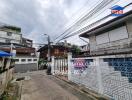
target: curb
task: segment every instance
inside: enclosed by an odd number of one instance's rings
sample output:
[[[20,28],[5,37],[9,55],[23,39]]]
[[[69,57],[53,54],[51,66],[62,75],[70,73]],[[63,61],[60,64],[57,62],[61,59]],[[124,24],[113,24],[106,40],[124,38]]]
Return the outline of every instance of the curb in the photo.
[[[19,88],[18,91],[19,89],[18,94],[18,99],[16,100],[21,100],[22,88],[22,81],[20,81],[19,83],[18,81],[19,87]]]

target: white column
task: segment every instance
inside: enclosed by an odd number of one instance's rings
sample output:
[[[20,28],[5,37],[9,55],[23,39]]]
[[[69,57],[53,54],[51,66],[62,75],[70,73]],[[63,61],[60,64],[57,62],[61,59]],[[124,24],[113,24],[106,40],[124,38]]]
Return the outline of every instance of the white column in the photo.
[[[51,68],[51,72],[53,76],[55,74],[55,70],[54,66],[55,68],[54,61],[54,56],[52,56]]]
[[[95,61],[95,65],[97,70],[97,77],[99,89],[99,93],[103,94],[103,88],[102,79],[101,70],[100,66],[101,68],[100,64],[102,60],[100,58],[96,57],[94,61]]]
[[[71,80],[71,68],[72,66],[71,65],[72,53],[68,53],[68,80]]]

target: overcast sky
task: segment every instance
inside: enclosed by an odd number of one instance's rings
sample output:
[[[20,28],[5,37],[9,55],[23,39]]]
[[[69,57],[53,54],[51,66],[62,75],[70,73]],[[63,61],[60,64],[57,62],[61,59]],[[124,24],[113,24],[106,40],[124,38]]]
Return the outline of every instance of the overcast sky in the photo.
[[[52,40],[60,34],[61,34],[64,28],[72,19],[73,22],[74,18],[77,18],[78,14],[84,11],[85,8],[89,8],[99,1],[100,0],[0,0],[0,22],[6,23],[11,25],[15,25],[16,26],[21,27],[23,36],[31,39],[34,40],[35,43],[46,43],[46,38],[41,34],[46,34],[50,35]],[[74,40],[79,41],[80,40],[75,38],[77,37],[74,37],[71,41],[74,39]],[[125,1],[127,0],[123,0]],[[130,1],[132,0],[128,0]],[[76,42],[78,43],[80,42]]]
[[[15,25],[16,26],[21,27],[23,36],[34,40],[34,42],[41,43],[45,41],[44,39],[47,39],[41,34],[48,34],[50,35],[52,39],[61,34],[62,29],[70,20],[70,19],[76,12],[77,11],[82,8],[82,6],[89,0],[0,0],[0,22],[6,23],[11,25]]]

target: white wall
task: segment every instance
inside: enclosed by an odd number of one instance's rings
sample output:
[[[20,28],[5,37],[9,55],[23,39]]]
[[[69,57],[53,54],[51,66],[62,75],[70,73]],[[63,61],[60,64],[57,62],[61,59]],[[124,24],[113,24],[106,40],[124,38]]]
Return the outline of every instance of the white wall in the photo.
[[[68,69],[69,68],[68,70],[70,74],[70,75],[67,76],[70,77],[70,80],[78,84],[79,84],[83,85],[89,89],[93,90],[97,92],[105,95],[108,96],[114,100],[132,100],[132,82],[129,82],[128,77],[129,75],[129,78],[132,77],[131,74],[131,72],[127,70],[126,71],[128,74],[128,76],[123,76],[121,73],[125,71],[122,69],[115,70],[114,66],[110,65],[109,66],[109,62],[104,62],[104,58],[121,58],[125,59],[123,63],[126,63],[126,65],[120,65],[121,63],[120,61],[116,61],[119,65],[115,67],[121,68],[121,66],[124,66],[125,70],[129,66],[130,62],[126,61],[130,56],[132,60],[132,54],[130,55],[129,53],[128,55],[124,54],[125,55],[120,55],[102,56],[94,57],[78,58],[74,58],[68,59],[70,67],[69,65]],[[85,60],[85,62],[79,62],[87,66],[85,69],[76,69],[76,64],[73,63],[72,60]],[[90,62],[89,65],[85,64],[88,60],[89,59],[93,59],[93,62]]]
[[[17,33],[12,33],[12,35],[10,36],[7,35],[7,32],[3,31],[0,31],[0,42],[6,42],[6,39],[11,39],[11,43],[20,43],[21,39],[21,34]]]
[[[19,59],[19,61],[15,61],[15,64],[23,64],[34,63],[38,63],[38,58],[36,57],[16,57],[13,59]],[[25,61],[22,61],[22,59],[25,59]],[[31,61],[28,61],[28,59],[31,59]],[[36,59],[36,61],[33,60]]]

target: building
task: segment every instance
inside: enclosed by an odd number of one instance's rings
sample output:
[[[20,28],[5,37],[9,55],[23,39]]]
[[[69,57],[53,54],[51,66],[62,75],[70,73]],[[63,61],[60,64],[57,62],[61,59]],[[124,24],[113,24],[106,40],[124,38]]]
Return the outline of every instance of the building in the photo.
[[[8,52],[8,53],[11,52],[15,53],[15,57],[14,58],[16,62],[15,63],[15,72],[21,72],[34,71],[38,69],[38,58],[36,54],[36,49],[32,47],[32,45],[33,41],[29,39],[23,38],[21,32],[21,28],[12,26],[10,25],[5,24],[1,24],[0,27],[0,50],[2,50]]]
[[[22,46],[24,45],[17,44],[13,44],[13,46],[12,50],[16,52],[14,59],[15,59],[15,72],[24,72],[31,71],[35,71],[39,68],[37,67],[38,65],[38,57],[36,56],[36,52],[35,48],[31,47],[33,48]],[[1,44],[0,50],[7,51],[5,52],[10,52],[11,50],[10,45],[11,47],[11,43],[6,44],[8,43],[1,43],[0,46]]]
[[[50,55],[50,56],[61,57],[67,57],[67,53],[69,49],[67,49],[69,48],[64,46],[64,45],[51,45],[50,50],[51,50]],[[48,49],[48,45],[46,45],[42,47],[37,51],[40,52],[40,59],[48,60],[47,59]]]
[[[90,45],[88,44],[86,45],[79,46],[80,50],[80,56],[85,57],[90,55]]]
[[[67,56],[69,49],[70,48],[66,46],[62,43],[57,43],[59,44],[53,45],[50,46],[50,50],[51,62],[55,64],[54,67],[54,71],[55,69],[54,74],[56,73],[57,74],[67,74],[68,70],[68,63]],[[40,52],[40,60],[43,62],[39,63],[39,69],[44,69],[43,65],[44,66],[45,66],[48,60],[48,54],[47,56],[48,52],[48,45],[46,45],[42,47],[37,51]],[[52,63],[51,65],[53,65]],[[53,71],[53,68],[52,69]]]
[[[124,14],[124,15],[111,20],[92,29],[80,35],[82,37],[88,38],[90,42],[90,54],[93,55],[105,55],[116,54],[127,53],[131,53],[132,47],[132,18],[131,20],[132,16],[132,14],[131,16],[132,11],[130,11]]]
[[[79,77],[79,81],[84,83],[82,84],[93,90],[97,91],[102,94],[104,94],[115,100],[132,100],[132,87],[131,89],[132,83],[132,10],[130,10],[122,15],[122,16],[117,17],[108,21],[89,30],[88,30],[80,35],[82,37],[89,39],[90,47],[90,53],[91,57],[87,58],[82,58],[83,60],[88,59],[92,60],[93,61],[88,64],[88,66],[84,72],[87,73],[84,81],[84,75],[83,77]],[[78,81],[77,77],[73,75],[74,81]]]
[[[5,43],[15,43],[20,44],[22,41],[22,34],[20,33],[21,31],[21,29],[17,27],[4,24],[1,24],[0,27],[0,42]]]
[[[26,47],[32,47],[33,41],[29,39],[25,38],[22,38],[22,45]]]

